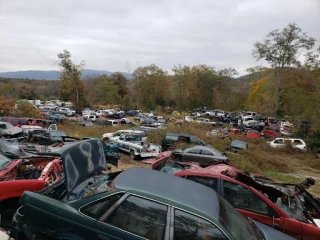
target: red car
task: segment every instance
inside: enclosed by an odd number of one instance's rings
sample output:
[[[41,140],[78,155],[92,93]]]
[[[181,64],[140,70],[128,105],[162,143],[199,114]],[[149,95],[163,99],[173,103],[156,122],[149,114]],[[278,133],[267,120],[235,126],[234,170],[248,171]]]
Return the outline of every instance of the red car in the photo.
[[[168,162],[169,157],[159,157],[158,159],[147,162],[152,164],[152,168],[157,170],[195,181],[208,186],[214,189],[224,197],[232,204],[244,215],[268,225],[276,228],[298,239],[305,240],[309,239],[313,240],[320,239],[320,230],[313,221],[320,218],[319,206],[317,204],[320,200],[310,194],[306,190],[304,193],[294,194],[299,185],[295,184],[280,184],[260,174],[249,173],[239,169],[228,162],[217,162],[210,166],[203,168],[194,163],[182,162]],[[281,203],[281,199],[285,194],[291,201],[291,206],[296,207],[288,214],[277,204]],[[308,184],[304,184],[301,188],[307,188]]]
[[[234,135],[243,136],[243,133],[239,130],[241,129],[234,128],[230,128],[228,131],[230,135]]]
[[[44,188],[50,184],[58,181],[62,173],[63,173],[61,159],[56,157],[40,156],[30,157],[13,160],[9,159],[2,155],[0,155],[0,203],[1,225],[4,226],[10,226],[12,217],[19,204],[19,199],[24,191],[38,191]]]
[[[274,138],[279,137],[281,136],[280,127],[278,125],[274,124],[273,125],[267,126],[261,131],[261,136],[264,137],[270,137]]]
[[[261,135],[259,131],[251,129],[248,129],[246,132],[246,136],[250,138],[260,139],[261,137]]]
[[[260,222],[273,227],[297,239],[306,240],[316,240],[320,239],[320,228],[313,223],[309,222],[309,219],[305,217],[299,206],[299,201],[295,201],[296,199],[292,197],[291,207],[290,209],[287,205],[283,206],[285,200],[282,200],[283,196],[281,195],[277,198],[276,202],[272,201],[266,195],[252,187],[249,186],[233,178],[220,174],[215,174],[209,169],[198,169],[194,170],[185,170],[174,173],[175,176],[182,177],[199,183],[208,186],[216,191],[228,201],[242,214]]]

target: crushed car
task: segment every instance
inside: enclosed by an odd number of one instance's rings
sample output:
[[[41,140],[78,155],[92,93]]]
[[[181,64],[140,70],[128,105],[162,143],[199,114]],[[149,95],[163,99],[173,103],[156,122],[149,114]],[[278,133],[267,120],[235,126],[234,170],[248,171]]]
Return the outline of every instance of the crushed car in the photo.
[[[13,160],[9,159],[2,155],[0,155],[0,203],[1,227],[12,227],[12,218],[15,211],[19,205],[19,199],[24,191],[38,191],[59,180],[62,174],[62,168],[61,159],[51,156],[37,156],[21,158]]]
[[[140,134],[121,134],[119,138],[116,143],[120,151],[121,150],[122,151],[130,154],[131,159],[135,160],[139,158],[145,158],[156,157],[161,151],[161,146],[151,143],[145,142],[143,138],[144,138],[144,135]]]
[[[0,122],[0,137],[2,137],[8,139],[12,139],[14,138],[19,139],[23,139],[22,132],[22,131],[20,127],[16,127],[11,124],[12,123],[4,122]]]
[[[55,143],[66,142],[72,142],[80,140],[79,138],[72,137],[67,135],[64,131],[58,130],[48,130],[44,129],[46,130],[34,130],[32,133],[31,137],[30,142],[37,143],[41,145],[50,145]]]
[[[236,152],[237,152],[248,149],[248,143],[244,141],[237,140],[233,140],[230,144],[226,149],[227,151]]]

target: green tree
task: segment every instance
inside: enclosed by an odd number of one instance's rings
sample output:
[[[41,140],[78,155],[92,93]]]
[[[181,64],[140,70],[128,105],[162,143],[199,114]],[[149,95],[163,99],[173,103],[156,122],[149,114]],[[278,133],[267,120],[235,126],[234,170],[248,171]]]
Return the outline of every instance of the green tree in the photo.
[[[84,66],[84,61],[79,64],[75,64],[73,60],[71,59],[71,55],[69,51],[65,50],[63,52],[58,54],[59,61],[59,66],[61,67],[60,84],[60,95],[63,100],[71,100],[75,105],[75,106],[80,108],[84,106],[86,102],[85,95],[85,86],[81,78],[81,72]]]
[[[167,102],[167,97],[169,92],[168,89],[170,88],[168,78],[168,73],[154,64],[148,66],[142,67],[138,67],[133,73],[134,78],[133,80],[135,95],[136,105],[137,109],[143,107],[149,110],[154,110],[158,106],[165,106]]]
[[[123,97],[129,94],[128,83],[128,81],[124,75],[118,72],[114,73],[109,77],[114,81],[114,84],[119,86],[119,94],[122,98]]]
[[[115,84],[115,81],[107,76],[108,75],[97,76],[96,81],[97,81],[94,90],[96,102],[103,105],[107,105],[111,104],[111,105],[115,104],[119,104],[120,100],[119,89],[119,85]]]
[[[252,53],[254,57],[258,60],[263,59],[267,61],[275,71],[275,72],[278,77],[278,96],[277,115],[282,117],[285,111],[282,93],[283,83],[283,78],[282,73],[287,69],[294,66],[300,66],[302,65],[298,58],[302,52],[310,50],[314,47],[316,40],[305,33],[294,23],[289,23],[288,27],[287,25],[281,32],[277,29],[269,33],[262,42],[256,42]]]
[[[254,49],[252,53],[254,57],[258,60],[263,59],[267,61],[277,72],[281,72],[285,68],[293,66],[300,66],[301,63],[298,58],[302,51],[309,50],[313,48],[316,40],[314,38],[307,36],[307,34],[302,32],[302,29],[298,27],[296,23],[289,23],[288,27],[287,25],[281,32],[277,29],[269,33],[262,42],[256,42],[254,45]]]

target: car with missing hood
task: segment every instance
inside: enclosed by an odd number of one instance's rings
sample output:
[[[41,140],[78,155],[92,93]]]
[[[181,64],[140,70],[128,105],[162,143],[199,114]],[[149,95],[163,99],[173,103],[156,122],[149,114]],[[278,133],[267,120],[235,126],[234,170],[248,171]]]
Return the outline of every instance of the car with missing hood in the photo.
[[[12,217],[19,204],[19,199],[24,191],[38,191],[59,180],[63,172],[60,158],[51,156],[36,156],[20,158],[12,160],[0,154],[0,203],[1,227],[10,227],[12,224]]]
[[[145,168],[134,168],[122,172],[107,174],[102,173],[105,167],[101,142],[94,140],[87,140],[69,146],[62,155],[62,159],[65,176],[57,183],[38,193],[25,192],[20,201],[22,205],[17,211],[14,218],[19,230],[25,232],[29,238],[44,239],[157,239],[181,240],[190,239],[230,239],[234,240],[249,239],[277,239],[288,240],[293,238],[253,220],[245,218],[240,214],[226,201],[214,191],[206,186]],[[170,186],[169,188],[158,187],[159,185]]]
[[[9,138],[7,139],[18,138],[22,138],[22,131],[20,127],[16,127],[11,124],[12,123],[4,122],[0,122],[0,137]]]

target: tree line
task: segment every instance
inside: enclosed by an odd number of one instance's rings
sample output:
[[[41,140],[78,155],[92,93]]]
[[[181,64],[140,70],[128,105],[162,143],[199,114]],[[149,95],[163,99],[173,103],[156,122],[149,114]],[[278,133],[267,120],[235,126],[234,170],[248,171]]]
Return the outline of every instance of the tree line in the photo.
[[[262,59],[269,63],[269,67],[256,66],[246,69],[248,75],[236,79],[237,71],[232,68],[218,70],[211,66],[206,65],[188,66],[177,65],[173,67],[171,74],[154,64],[138,67],[131,72],[133,79],[128,80],[121,73],[116,73],[110,76],[90,76],[82,79],[81,72],[85,66],[84,62],[77,63],[73,61],[71,54],[67,49],[57,55],[62,72],[59,81],[0,79],[0,94],[6,98],[29,99],[40,99],[44,100],[53,99],[70,100],[79,108],[117,105],[121,109],[161,110],[169,106],[179,111],[187,111],[200,106],[205,106],[213,109],[217,108],[229,111],[246,110],[251,110],[270,116],[293,119],[303,119],[310,120],[316,123],[320,122],[319,117],[320,71],[320,51],[319,42],[305,33],[293,22],[281,30],[277,29],[268,34],[260,41],[253,44],[252,56],[258,61]]]

